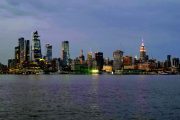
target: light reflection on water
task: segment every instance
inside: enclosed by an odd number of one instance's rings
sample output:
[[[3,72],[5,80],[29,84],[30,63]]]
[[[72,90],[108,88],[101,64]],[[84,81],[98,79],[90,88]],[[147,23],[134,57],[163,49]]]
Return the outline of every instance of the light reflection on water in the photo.
[[[179,110],[180,112],[180,76],[136,76],[132,75],[128,76],[96,75],[31,75],[27,76],[9,75],[0,75],[0,119],[11,120],[52,120],[61,120],[59,119],[66,120],[113,120],[157,120],[161,119],[166,120],[180,120]]]

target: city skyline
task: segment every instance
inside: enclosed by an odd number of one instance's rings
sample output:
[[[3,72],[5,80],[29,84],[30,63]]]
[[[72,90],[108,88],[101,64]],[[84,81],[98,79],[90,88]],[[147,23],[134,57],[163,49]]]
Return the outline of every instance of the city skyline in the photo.
[[[160,63],[160,60],[156,58],[149,58],[149,54],[147,52],[146,46],[145,46],[143,38],[141,39],[141,43],[139,46],[139,55],[133,56],[126,54],[124,56],[124,51],[118,49],[112,52],[113,58],[109,57],[103,57],[103,51],[91,51],[93,50],[87,51],[87,52],[84,57],[83,50],[84,49],[80,49],[80,54],[74,57],[70,57],[71,53],[70,48],[71,45],[70,45],[69,41],[62,41],[60,48],[60,57],[53,58],[53,48],[52,50],[53,46],[52,45],[48,43],[44,45],[45,51],[42,51],[41,41],[40,36],[38,33],[38,31],[34,31],[32,37],[33,35],[31,42],[30,40],[26,40],[24,37],[20,37],[18,40],[18,46],[15,46],[14,49],[14,58],[17,62],[22,63],[26,61],[32,61],[37,62],[40,60],[44,60],[48,62],[53,61],[51,60],[60,58],[63,62],[65,67],[70,65],[69,60],[75,60],[79,59],[83,65],[83,61],[88,60],[89,58],[89,53],[93,54],[92,55],[92,58],[96,58],[97,56],[101,56],[104,60],[107,59],[111,60],[114,58],[115,62],[117,60],[119,65],[120,64],[121,64],[123,57],[129,57],[134,58],[140,62],[144,63],[148,61],[148,60],[152,60],[159,61]],[[171,61],[171,54],[166,56],[167,59],[164,59],[162,62]],[[180,59],[175,56],[172,56],[174,58]],[[87,58],[85,57],[87,54]]]
[[[166,55],[169,54],[176,57],[180,57],[178,52],[180,49],[178,46],[180,36],[178,32],[179,28],[179,14],[178,14],[180,2],[176,0],[172,1],[167,0],[151,1],[144,1],[138,2],[138,0],[133,1],[112,1],[114,2],[98,0],[100,1],[85,1],[79,0],[75,2],[73,1],[68,2],[62,1],[57,1],[51,2],[42,0],[38,1],[32,0],[28,1],[18,0],[8,1],[2,0],[0,7],[1,12],[0,15],[1,21],[0,23],[1,27],[0,40],[1,38],[0,53],[1,57],[0,60],[3,64],[7,64],[7,60],[14,57],[14,46],[19,38],[22,37],[31,41],[32,39],[32,31],[38,30],[42,44],[42,49],[43,55],[45,50],[44,46],[48,43],[53,45],[53,57],[60,57],[61,42],[67,40],[70,42],[70,46],[71,58],[74,58],[79,55],[79,51],[83,49],[86,55],[88,51],[101,51],[104,53],[104,57],[112,57],[112,51],[119,49],[125,52],[124,54],[133,56],[138,55],[139,57],[139,46],[141,43],[141,37],[143,37],[149,58],[156,58],[162,60],[166,59]]]
[[[149,58],[146,47],[142,38],[142,44],[139,47],[139,57],[137,56],[135,57],[123,54],[125,53],[121,50],[117,50],[113,51],[113,59],[108,57],[104,57],[103,51],[99,51],[93,52],[94,51],[89,51],[86,59],[81,48],[80,54],[74,58],[70,57],[71,52],[70,51],[70,45],[69,41],[62,41],[61,45],[60,58],[53,58],[52,55],[53,46],[49,44],[45,45],[46,50],[44,56],[42,53],[40,36],[36,30],[33,34],[32,44],[30,44],[30,41],[22,37],[18,39],[18,46],[14,46],[14,59],[8,59],[8,67],[1,65],[1,73],[20,74],[40,74],[43,70],[44,74],[50,74],[50,72],[54,73],[55,72],[63,74],[80,74],[100,73],[105,72],[113,74],[147,74],[179,74],[179,67],[180,65],[179,58],[175,57],[176,56],[167,55],[165,61],[160,61],[155,58]]]

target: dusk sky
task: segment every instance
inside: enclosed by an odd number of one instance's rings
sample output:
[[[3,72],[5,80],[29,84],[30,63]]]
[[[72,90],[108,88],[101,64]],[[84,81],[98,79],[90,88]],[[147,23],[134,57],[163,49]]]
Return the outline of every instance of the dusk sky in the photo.
[[[32,32],[36,30],[39,32],[43,51],[46,43],[49,43],[53,45],[53,57],[60,57],[60,48],[62,40],[66,40],[70,41],[70,50],[71,58],[74,58],[80,54],[80,49],[83,49],[85,56],[88,51],[92,50],[93,52],[98,51],[104,52],[104,57],[108,57],[112,58],[112,52],[118,49],[124,51],[124,55],[139,56],[139,47],[141,43],[141,38],[143,37],[147,53],[150,58],[156,58],[160,60],[166,59],[166,55],[170,54],[174,57],[180,57],[180,46],[179,48],[180,40],[180,0],[0,0],[0,62],[6,65],[9,58],[14,58],[14,47],[18,45],[18,38],[23,37],[26,39],[32,40]]]

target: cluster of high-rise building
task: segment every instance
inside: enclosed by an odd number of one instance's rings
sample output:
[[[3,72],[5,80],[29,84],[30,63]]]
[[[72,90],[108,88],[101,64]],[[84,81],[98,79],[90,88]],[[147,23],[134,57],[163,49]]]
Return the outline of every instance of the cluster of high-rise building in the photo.
[[[41,63],[43,62],[42,61],[47,64],[51,62],[52,60],[52,45],[48,44],[45,45],[46,51],[46,55],[44,56],[42,55],[41,44],[40,37],[38,33],[38,31],[34,31],[32,35],[32,42],[29,41],[31,40],[26,40],[26,39],[22,37],[18,39],[18,44],[15,48],[15,55],[14,59],[9,59],[8,62],[8,67],[12,70],[21,70],[28,69],[43,68],[42,64],[43,65],[46,65]]]
[[[179,58],[171,58],[171,54],[167,56],[167,60],[164,62],[157,61],[156,59],[149,59],[148,55],[147,55],[145,46],[143,40],[140,46],[139,54],[139,58],[130,56],[124,56],[124,52],[121,50],[115,50],[112,54],[113,58],[112,60],[108,58],[104,58],[103,52],[93,52],[91,51],[87,53],[87,57],[84,56],[83,50],[80,50],[80,55],[74,59],[71,59],[70,54],[70,45],[69,41],[62,41],[61,46],[61,58],[52,58],[52,50],[53,48],[51,44],[45,44],[45,55],[42,55],[41,42],[40,37],[37,30],[32,35],[32,41],[26,39],[22,37],[18,39],[18,46],[15,47],[15,55],[14,59],[9,59],[8,62],[9,73],[37,73],[41,71],[49,73],[50,72],[71,73],[97,73],[102,72],[120,74],[143,74],[166,73],[179,73],[180,65]]]
[[[18,39],[18,46],[15,47],[15,52],[14,52],[15,54],[14,57],[15,55],[14,59],[9,59],[8,64],[9,67],[12,68],[21,68],[24,66],[22,65],[29,64],[31,60],[32,61],[38,62],[42,57],[41,49],[41,45],[39,37],[37,30],[36,32],[33,32],[32,40],[32,44],[30,46],[30,40],[26,40],[26,39],[22,37]]]

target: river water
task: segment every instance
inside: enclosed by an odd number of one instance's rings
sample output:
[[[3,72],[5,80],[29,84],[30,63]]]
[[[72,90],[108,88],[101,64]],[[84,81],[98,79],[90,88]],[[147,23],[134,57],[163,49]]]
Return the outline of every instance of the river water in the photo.
[[[167,76],[155,75],[147,76],[149,75],[125,75],[121,76],[117,75],[0,75],[0,120],[180,120],[180,76],[176,75],[175,76],[171,75]]]

